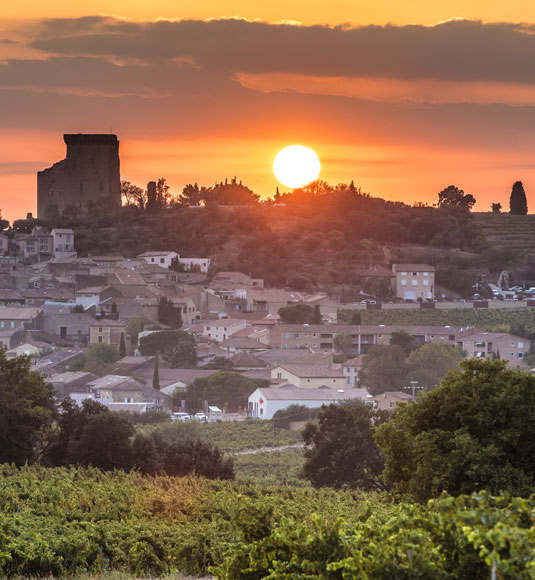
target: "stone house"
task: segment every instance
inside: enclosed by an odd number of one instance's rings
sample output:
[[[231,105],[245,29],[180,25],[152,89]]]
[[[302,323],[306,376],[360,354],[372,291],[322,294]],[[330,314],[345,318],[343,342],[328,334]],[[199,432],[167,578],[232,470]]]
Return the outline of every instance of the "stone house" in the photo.
[[[430,300],[434,299],[435,283],[435,270],[433,266],[422,264],[393,264],[392,269],[393,277],[392,281],[394,294],[396,298],[401,298],[405,300]]]
[[[113,344],[119,348],[121,340],[121,335],[126,342],[126,324],[122,321],[110,319],[102,319],[91,324],[89,328],[90,332],[89,341],[90,344],[96,344],[100,343]]]

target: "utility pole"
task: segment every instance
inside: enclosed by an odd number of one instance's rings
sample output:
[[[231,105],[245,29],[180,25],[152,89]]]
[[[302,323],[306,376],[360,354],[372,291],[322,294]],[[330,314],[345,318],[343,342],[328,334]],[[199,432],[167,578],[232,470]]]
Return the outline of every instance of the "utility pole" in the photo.
[[[416,397],[415,392],[416,394],[416,390],[418,383],[418,381],[414,380],[413,379],[410,383],[412,390],[412,395],[414,399]]]

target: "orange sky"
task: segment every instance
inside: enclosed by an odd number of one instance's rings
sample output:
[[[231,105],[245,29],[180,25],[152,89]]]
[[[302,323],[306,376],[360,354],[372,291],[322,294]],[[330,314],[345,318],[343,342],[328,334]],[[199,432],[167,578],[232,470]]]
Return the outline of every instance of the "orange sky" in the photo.
[[[506,207],[512,183],[522,179],[530,202],[531,189],[535,190],[535,72],[532,65],[535,54],[535,3],[526,1],[488,3],[452,1],[447,3],[344,0],[321,2],[295,0],[251,2],[190,1],[159,0],[148,3],[119,1],[41,2],[28,0],[0,7],[0,207],[5,218],[15,219],[36,208],[36,172],[64,157],[63,132],[115,132],[120,140],[121,176],[140,185],[164,175],[176,194],[190,181],[207,185],[234,175],[263,196],[273,194],[277,183],[272,173],[272,160],[280,149],[295,142],[314,148],[322,162],[321,178],[333,183],[353,181],[365,191],[390,199],[434,203],[440,190],[453,183],[478,199],[475,210],[486,211],[496,200]]]

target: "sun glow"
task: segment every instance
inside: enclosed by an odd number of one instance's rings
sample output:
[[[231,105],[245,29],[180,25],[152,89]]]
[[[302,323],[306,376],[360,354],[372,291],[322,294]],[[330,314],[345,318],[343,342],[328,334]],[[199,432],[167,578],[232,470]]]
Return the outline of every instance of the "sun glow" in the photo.
[[[309,148],[299,145],[293,145],[281,150],[276,157],[273,164],[273,170],[276,177],[283,185],[292,188],[300,188],[317,179],[320,172],[320,162],[316,153]]]

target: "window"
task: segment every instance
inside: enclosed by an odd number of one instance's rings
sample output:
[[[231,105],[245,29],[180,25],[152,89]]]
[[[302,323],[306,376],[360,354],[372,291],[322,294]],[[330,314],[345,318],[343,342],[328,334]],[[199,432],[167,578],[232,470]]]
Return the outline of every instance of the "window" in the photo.
[[[99,327],[99,332],[102,333],[102,327]]]
[[[417,286],[418,282],[417,280],[412,280],[412,286]]]
[[[352,377],[348,376],[346,378],[346,384],[349,385],[351,384],[351,378]]]
[[[407,280],[403,279],[402,281],[401,279],[401,284],[402,286],[406,286],[407,284]]]
[[[407,274],[407,272],[401,272],[402,277],[403,276],[406,276]]]
[[[417,276],[418,274],[418,272],[412,272],[412,276]]]
[[[423,275],[424,277],[428,277],[429,275],[429,273],[428,272],[424,272]]]
[[[282,378],[282,374],[281,372],[277,372],[277,379],[281,379]]]
[[[423,286],[428,286],[429,284],[429,280],[423,280]]]
[[[101,343],[103,342],[103,338],[102,336],[98,336],[98,342]]]
[[[160,263],[164,264],[162,263],[164,263],[164,258],[160,258]]]
[[[524,348],[524,344],[523,342],[519,342],[518,344],[518,348]]]
[[[15,327],[15,325],[14,321],[11,321],[10,323],[10,327],[13,328]]]

